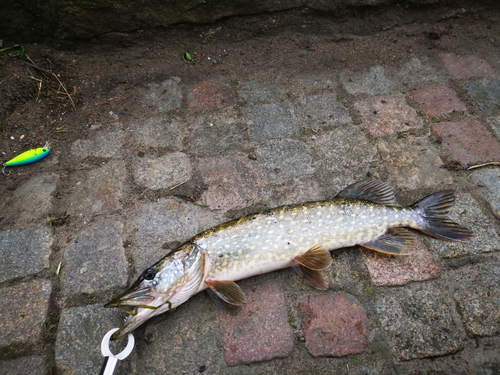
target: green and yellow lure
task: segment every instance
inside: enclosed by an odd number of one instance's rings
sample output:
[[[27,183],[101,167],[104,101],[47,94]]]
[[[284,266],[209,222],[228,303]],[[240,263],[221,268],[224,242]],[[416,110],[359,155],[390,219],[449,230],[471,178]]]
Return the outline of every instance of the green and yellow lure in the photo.
[[[47,143],[42,147],[26,151],[20,154],[6,162],[3,165],[2,173],[5,175],[11,175],[5,172],[6,167],[12,167],[24,165],[33,163],[40,160],[48,155],[50,151],[50,146],[49,142],[45,142]]]

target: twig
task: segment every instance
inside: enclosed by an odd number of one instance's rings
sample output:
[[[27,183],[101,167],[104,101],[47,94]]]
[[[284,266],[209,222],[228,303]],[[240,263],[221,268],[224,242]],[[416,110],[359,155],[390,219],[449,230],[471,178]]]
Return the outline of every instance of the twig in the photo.
[[[487,166],[496,165],[500,166],[500,162],[488,162],[486,163],[474,165],[468,167],[467,170],[470,170]]]
[[[52,73],[52,74],[56,79],[59,83],[65,92],[69,99],[75,112],[77,111],[76,107],[71,97],[71,96],[67,90],[65,86],[59,79],[55,73]]]

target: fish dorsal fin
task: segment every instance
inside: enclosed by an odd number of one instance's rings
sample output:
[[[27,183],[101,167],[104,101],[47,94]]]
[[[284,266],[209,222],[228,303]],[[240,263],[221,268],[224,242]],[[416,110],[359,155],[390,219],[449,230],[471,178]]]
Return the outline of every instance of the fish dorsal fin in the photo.
[[[229,280],[225,280],[207,279],[205,283],[213,294],[209,292],[209,294],[215,302],[217,306],[228,312],[232,314],[236,314],[247,302],[247,300],[243,292],[239,286],[233,281]],[[231,305],[236,307],[231,307]]]
[[[336,197],[351,199],[357,199],[364,200],[379,204],[390,205],[396,205],[395,193],[390,185],[383,181],[372,179],[368,179],[357,182],[348,186],[338,193]]]
[[[315,245],[304,253],[295,257],[294,258],[295,262],[306,268],[313,270],[321,270],[327,268],[331,263],[331,257],[329,252],[321,246]]]
[[[328,290],[328,284],[321,273],[319,271],[310,269],[303,266],[299,264],[292,267],[300,277],[307,283],[314,288],[321,290]]]
[[[407,255],[413,252],[415,248],[415,239],[411,232],[404,228],[392,228],[387,230],[384,234],[372,241],[359,245],[379,252],[380,252],[392,255]]]

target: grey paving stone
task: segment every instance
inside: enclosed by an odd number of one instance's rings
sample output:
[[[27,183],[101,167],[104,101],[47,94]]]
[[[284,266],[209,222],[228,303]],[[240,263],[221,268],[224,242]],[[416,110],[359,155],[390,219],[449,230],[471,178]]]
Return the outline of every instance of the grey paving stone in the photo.
[[[166,115],[164,116],[152,117],[145,119],[136,121],[130,125],[128,130],[132,132],[133,137],[138,141],[140,145],[146,147],[158,148],[163,147],[173,149],[180,147],[181,135],[181,131],[184,125],[178,120],[171,116]]]
[[[32,178],[22,185],[14,192],[13,197],[11,210],[17,212],[16,219],[16,223],[35,221],[41,219],[45,219],[49,212],[52,206],[52,194],[55,190],[60,179],[59,175],[52,173],[42,174]]]
[[[491,128],[499,141],[500,141],[500,116],[493,116],[486,119],[488,124]]]
[[[65,297],[74,295],[87,294],[91,295],[125,287],[127,280],[127,264],[122,243],[123,239],[123,224],[116,222],[103,222],[93,224],[85,229],[66,247],[64,255],[64,266],[61,271],[61,289]]]
[[[22,357],[18,358],[9,360],[4,360],[0,361],[0,375],[23,375],[27,374],[34,375],[48,375],[48,370],[45,364],[45,359],[41,356],[35,355],[33,356]]]
[[[450,273],[447,278],[447,285],[454,285],[454,292],[453,296],[457,304],[457,308],[467,332],[470,336],[475,337],[493,336],[500,333],[500,258],[497,254],[486,259],[483,263],[466,266]]]
[[[192,167],[188,155],[181,152],[175,152],[158,157],[152,157],[147,155],[143,157],[136,157],[134,165],[134,177],[137,183],[146,188],[154,190],[161,189],[169,189],[187,181],[192,177]]]
[[[347,92],[351,94],[365,94],[374,95],[388,92],[393,84],[386,76],[384,67],[376,65],[372,67],[365,72],[361,73],[353,73],[343,72],[340,76],[340,80]]]
[[[92,170],[81,176],[75,187],[75,191],[70,198],[70,204],[68,208],[68,213],[73,217],[77,218],[82,217],[88,219],[94,215],[111,213],[122,209],[123,205],[122,201],[124,196],[126,173],[125,167],[123,161],[113,161],[107,163],[102,167]]]
[[[457,352],[463,348],[464,333],[460,322],[455,319],[454,305],[447,296],[428,284],[413,284],[403,289],[396,289],[386,292],[377,302],[377,309],[382,327],[386,332],[395,358],[399,361],[407,361],[413,359],[441,356]]]
[[[466,242],[449,242],[441,241],[427,237],[425,239],[431,251],[443,258],[456,258],[464,256],[481,254],[482,253],[488,253],[500,250],[500,236],[495,230],[492,221],[481,210],[481,206],[469,193],[457,194],[455,205],[450,215],[450,218],[473,231],[475,237],[471,240]]]
[[[378,140],[378,149],[387,169],[389,176],[388,181],[396,188],[409,191],[419,188],[434,188],[437,186],[449,185],[453,183],[453,179],[450,172],[440,167],[443,165],[438,152],[430,142],[427,137],[418,137],[408,136],[407,138],[394,140]]]
[[[234,117],[219,113],[213,115],[203,116],[196,119],[190,123],[196,128],[185,142],[184,142],[194,155],[202,157],[213,156],[217,156],[229,152],[233,149],[241,148],[248,139],[248,135],[247,126],[239,122],[235,122]]]
[[[304,127],[312,129],[317,129],[350,124],[352,121],[349,115],[347,108],[336,100],[336,95],[332,93],[327,94],[308,96],[299,101],[296,105],[296,115],[299,121],[301,127]]]
[[[490,78],[485,78],[475,81],[464,82],[464,86],[469,94],[475,101],[480,109],[483,110],[491,109],[495,108],[500,109],[500,79],[495,77]]]
[[[312,174],[314,170],[311,165],[311,151],[308,145],[299,141],[286,139],[273,142],[269,142],[256,149],[257,163],[261,166],[266,176],[270,181],[287,179]]]
[[[238,93],[242,101],[247,104],[258,104],[272,102],[284,98],[285,94],[285,90],[282,86],[273,84],[269,85],[254,81],[242,83],[238,88]]]
[[[298,126],[296,118],[290,103],[284,103],[282,104],[267,104],[252,106],[247,106],[242,108],[242,113],[245,120],[249,125],[249,132],[251,140],[256,141],[266,141],[273,138],[283,138],[295,134],[298,130]]]
[[[479,186],[483,187],[482,194],[484,198],[488,203],[493,213],[496,217],[500,219],[500,169],[496,168],[487,168],[483,169],[478,169],[472,173],[473,181]]]
[[[71,150],[71,154],[81,158],[92,156],[97,157],[108,158],[117,156],[121,154],[124,140],[124,132],[119,128],[106,132],[101,132],[95,135],[91,135],[89,139],[77,139],[72,145]]]
[[[46,280],[36,280],[2,288],[0,292],[2,296],[2,302],[0,305],[0,315],[2,318],[2,323],[0,326],[0,347],[4,347],[10,345],[31,345],[41,340],[49,304],[49,300],[52,287],[50,282]]]
[[[18,277],[22,277],[35,274],[45,269],[49,268],[49,259],[51,252],[51,246],[53,242],[53,237],[50,228],[43,224],[20,230],[8,230],[0,232],[0,282],[12,279]]]
[[[66,308],[62,310],[58,326],[55,349],[55,358],[58,374],[67,375],[93,375],[99,373],[103,364],[103,358],[100,347],[103,337],[110,329],[120,327],[123,321],[123,313],[118,309],[105,309],[102,303],[87,306]],[[130,374],[133,360],[136,354],[134,352],[125,360],[120,362],[116,375]],[[110,345],[111,351],[116,354],[122,351],[126,343],[124,339]]]
[[[430,83],[443,82],[445,81],[432,66],[430,66],[426,57],[413,57],[402,66],[398,72],[398,79],[400,82],[412,85],[412,87],[420,87],[426,85]]]
[[[172,77],[160,83],[148,83],[148,89],[144,97],[144,104],[153,106],[157,108],[159,112],[167,112],[179,108],[182,103],[182,91],[179,85],[181,81],[179,77]]]

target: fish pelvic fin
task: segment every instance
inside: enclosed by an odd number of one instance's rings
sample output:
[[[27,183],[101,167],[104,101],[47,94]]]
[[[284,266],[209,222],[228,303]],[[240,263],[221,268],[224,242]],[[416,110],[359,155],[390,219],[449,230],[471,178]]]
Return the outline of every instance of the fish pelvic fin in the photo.
[[[294,261],[304,267],[313,270],[322,270],[330,266],[332,261],[331,258],[330,253],[320,245],[315,245],[304,253],[300,255],[294,256]]]
[[[425,224],[414,228],[426,234],[443,240],[454,241],[467,241],[473,238],[473,233],[469,229],[462,226],[447,217],[455,201],[455,195],[453,190],[445,190],[428,196],[414,203],[411,207],[419,210]]]
[[[307,268],[299,264],[292,267],[298,275],[309,285],[316,289],[323,290],[328,290],[328,284],[324,278],[320,271]]]
[[[235,316],[247,302],[247,300],[242,290],[234,281],[228,280],[223,280],[209,279],[204,281],[208,287],[207,291],[217,306],[223,310]]]
[[[390,228],[382,235],[374,240],[360,245],[360,246],[383,253],[393,255],[408,255],[412,253],[415,248],[415,238],[411,232],[404,228]]]

